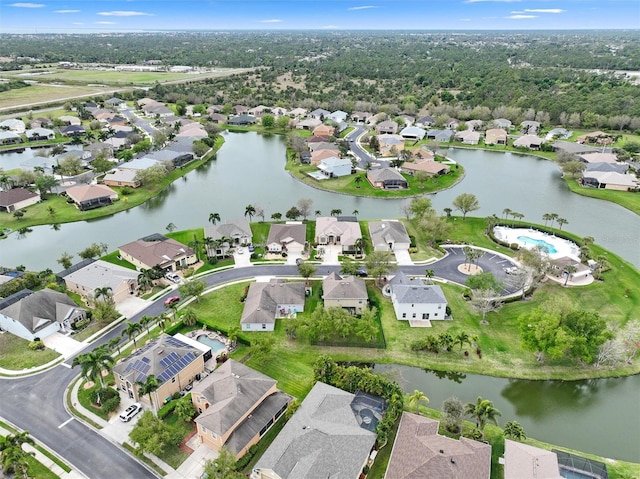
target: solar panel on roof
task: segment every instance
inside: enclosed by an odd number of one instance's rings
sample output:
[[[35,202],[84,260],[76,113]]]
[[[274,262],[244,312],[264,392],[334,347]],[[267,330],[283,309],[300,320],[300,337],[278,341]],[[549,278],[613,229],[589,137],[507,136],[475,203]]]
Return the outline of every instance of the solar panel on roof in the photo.
[[[150,359],[147,357],[142,357],[144,358],[140,359],[146,363],[150,363]]]

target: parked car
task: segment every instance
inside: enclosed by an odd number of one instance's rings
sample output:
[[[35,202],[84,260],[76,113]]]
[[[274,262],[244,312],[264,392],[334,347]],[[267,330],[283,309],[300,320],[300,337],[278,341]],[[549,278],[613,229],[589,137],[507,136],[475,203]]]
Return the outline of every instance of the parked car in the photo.
[[[356,270],[355,275],[361,277],[367,277],[368,275],[368,273],[366,269],[362,267],[361,267]]]
[[[137,414],[142,410],[142,405],[139,403],[135,403],[125,409],[119,416],[120,420],[124,422],[128,422]]]
[[[180,297],[178,296],[171,296],[164,301],[164,306],[167,307],[171,306],[172,304],[177,303],[180,301]]]
[[[180,283],[181,279],[181,277],[177,274],[173,272],[169,272],[165,274],[165,278],[175,283]]]
[[[296,265],[298,265],[298,266],[304,263],[303,259],[301,258],[296,258]]]
[[[504,272],[507,274],[515,274],[518,270],[518,268],[514,266],[515,267],[507,267],[503,268]]]

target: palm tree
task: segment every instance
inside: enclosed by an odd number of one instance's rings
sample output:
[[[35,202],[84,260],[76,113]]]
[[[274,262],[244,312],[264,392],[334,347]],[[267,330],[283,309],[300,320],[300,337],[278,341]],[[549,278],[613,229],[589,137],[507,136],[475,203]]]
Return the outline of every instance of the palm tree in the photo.
[[[544,213],[542,216],[542,218],[544,222],[544,226],[546,227],[548,222],[552,220],[552,216],[551,213]]]
[[[108,350],[111,352],[117,350],[119,356],[121,354],[120,347],[120,343],[122,339],[122,337],[121,336],[117,336],[109,341],[107,345]]]
[[[94,293],[94,297],[96,301],[100,298],[104,298],[102,299],[107,303],[112,303],[113,301],[113,291],[111,287],[107,286],[103,287],[95,288]]]
[[[509,218],[508,217],[510,214],[511,216],[512,210],[508,208],[504,208],[502,212],[504,214],[505,220]]]
[[[460,331],[455,337],[455,341],[460,345],[460,349],[461,351],[464,344],[465,343],[469,343],[467,344],[471,345],[471,341],[470,337],[467,332],[463,331]]]
[[[555,213],[551,213],[550,216],[550,222],[549,226],[552,227],[555,220],[558,219],[559,215]]]
[[[414,390],[414,391],[408,398],[408,403],[410,407],[415,407],[416,414],[419,414],[419,404],[421,401],[428,405],[429,400],[424,393],[418,390]]]
[[[568,220],[567,220],[563,218],[557,218],[557,222],[559,227],[559,230],[562,230],[563,225],[564,225],[568,224]]]
[[[501,415],[500,411],[493,407],[493,403],[489,400],[486,400],[481,397],[478,397],[476,403],[467,403],[465,406],[465,413],[476,420],[476,426],[484,437],[484,429],[488,421],[490,421],[497,425],[497,417]]]
[[[514,218],[515,219],[521,220],[526,215],[516,212],[512,212],[511,214]]]
[[[244,216],[249,216],[251,222],[253,216],[255,215],[256,211],[255,207],[252,205],[250,204],[246,206]]]
[[[34,445],[34,441],[26,430],[21,433],[10,434],[5,437],[0,437],[0,464],[1,468],[5,473],[9,473],[13,472],[15,476],[20,475],[26,479],[28,478],[28,470],[29,464],[26,457],[35,455],[35,452],[26,452],[23,448],[23,444],[27,444]]]
[[[164,333],[166,328],[166,323],[169,318],[168,319],[168,315],[166,312],[162,312],[156,319],[157,324],[161,327],[161,328]]]
[[[357,217],[358,213],[359,215],[359,210],[355,209],[354,209],[352,213],[353,215]]]
[[[148,337],[150,333],[149,326],[154,322],[154,318],[146,315],[143,315],[139,322],[140,326],[146,329],[147,335]]]
[[[576,266],[570,264],[570,265],[565,266],[563,273],[565,275],[565,279],[564,286],[566,286],[571,275],[577,271],[577,270]]]
[[[138,286],[143,290],[153,287],[153,281],[154,273],[152,269],[144,269],[137,277]]]
[[[197,322],[197,318],[198,320],[196,313],[191,308],[187,308],[184,312],[184,313],[181,317],[184,325],[189,326],[193,326],[198,323]]]
[[[138,394],[142,396],[148,395],[151,407],[154,412],[156,409],[153,402],[153,398],[152,394],[160,388],[161,382],[155,375],[151,374],[146,379],[144,382],[139,381],[135,382],[138,387]]]
[[[71,367],[80,366],[82,371],[81,373],[83,377],[94,382],[99,382],[102,388],[105,389],[102,372],[106,371],[110,372],[115,361],[109,352],[103,345],[88,353],[82,354],[74,358]]]
[[[133,339],[134,345],[137,349],[136,335],[140,333],[142,329],[142,325],[138,323],[131,322],[127,322],[125,330],[124,329],[123,334],[126,334],[128,336],[129,340]]]
[[[221,218],[219,213],[210,213],[209,216],[209,222],[215,225],[216,223],[221,221]]]
[[[364,242],[363,238],[359,237],[361,238],[357,238],[354,243],[354,247],[358,255],[362,255],[362,254],[364,247]]]
[[[447,207],[446,209],[445,207],[443,211],[445,212],[447,218],[449,218],[450,217],[453,210],[452,209],[452,208]]]
[[[523,428],[517,421],[509,421],[505,424],[503,432],[505,436],[503,437],[515,440],[520,441],[526,440],[527,437]]]
[[[433,278],[435,274],[434,270],[430,269],[426,269],[425,274],[427,281],[428,284],[433,284]]]
[[[360,188],[360,184],[364,181],[362,175],[359,175],[355,177],[354,182],[356,186],[356,188]]]
[[[322,210],[316,209],[314,215],[315,213],[316,218],[317,217],[321,215],[321,211]]]
[[[332,209],[330,214],[332,215],[330,216],[338,216],[342,214],[342,210],[340,209]]]

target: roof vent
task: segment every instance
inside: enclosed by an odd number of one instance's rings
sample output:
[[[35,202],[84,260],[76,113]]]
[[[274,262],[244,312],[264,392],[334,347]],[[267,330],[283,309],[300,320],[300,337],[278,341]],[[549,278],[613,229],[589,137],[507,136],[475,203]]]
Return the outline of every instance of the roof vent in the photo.
[[[444,450],[442,449],[441,449],[438,451],[442,454],[444,454]]]
[[[158,352],[156,352],[160,355],[163,354],[164,350],[160,349],[162,350],[158,350]]]
[[[451,458],[451,462],[452,464],[456,464],[456,462],[454,458]]]

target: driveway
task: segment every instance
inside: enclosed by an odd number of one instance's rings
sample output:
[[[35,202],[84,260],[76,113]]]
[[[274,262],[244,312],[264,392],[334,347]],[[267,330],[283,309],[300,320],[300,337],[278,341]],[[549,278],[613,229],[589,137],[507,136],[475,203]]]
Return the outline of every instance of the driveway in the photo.
[[[399,266],[403,266],[414,265],[409,253],[408,250],[398,250],[394,251],[394,252],[396,259],[396,260]]]
[[[233,255],[234,259],[234,267],[239,268],[251,266],[251,254],[246,247],[237,247]]]
[[[74,355],[88,345],[76,340],[71,337],[59,332],[56,332],[43,339],[45,346],[61,354],[66,359]]]
[[[322,265],[340,265],[338,258],[342,251],[342,247],[339,245],[326,245],[321,247],[324,249],[324,254],[322,262]]]
[[[150,305],[153,302],[135,296],[131,296],[118,304],[116,308],[124,317],[130,318]]]

